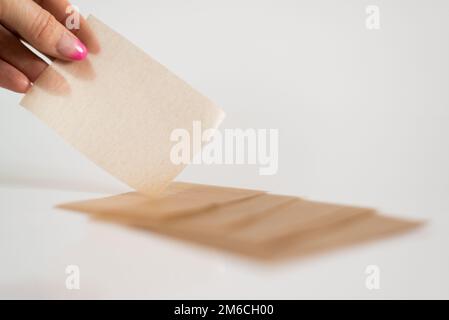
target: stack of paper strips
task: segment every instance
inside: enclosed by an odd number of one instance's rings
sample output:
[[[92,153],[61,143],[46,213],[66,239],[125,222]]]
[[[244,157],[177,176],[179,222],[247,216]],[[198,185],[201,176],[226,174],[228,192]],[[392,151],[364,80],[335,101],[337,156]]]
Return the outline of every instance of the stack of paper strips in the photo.
[[[345,245],[349,245],[413,229],[422,223],[383,216],[371,209],[310,201],[295,197],[270,194],[260,191],[174,182],[159,197],[151,197],[133,192],[100,199],[90,200],[60,205],[60,208],[87,213],[94,219],[123,224],[129,226],[146,229],[173,237],[227,250],[232,252],[259,259],[277,259],[307,255]]]

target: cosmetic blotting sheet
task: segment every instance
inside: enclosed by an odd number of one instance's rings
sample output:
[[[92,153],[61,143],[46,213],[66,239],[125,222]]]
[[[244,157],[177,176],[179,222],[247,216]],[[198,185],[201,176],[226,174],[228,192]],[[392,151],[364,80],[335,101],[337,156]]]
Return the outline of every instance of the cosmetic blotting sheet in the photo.
[[[194,121],[200,121],[203,130],[216,128],[225,116],[222,110],[140,49],[91,15],[87,21],[98,41],[100,49],[98,53],[91,53],[85,61],[71,63],[56,61],[45,70],[22,100],[20,104],[33,113],[72,145],[100,167],[138,191],[150,195],[159,194],[184,168],[186,164],[176,164],[170,160],[171,149],[175,143],[169,138],[174,129],[184,129],[192,138]],[[195,155],[192,149],[190,160]]]

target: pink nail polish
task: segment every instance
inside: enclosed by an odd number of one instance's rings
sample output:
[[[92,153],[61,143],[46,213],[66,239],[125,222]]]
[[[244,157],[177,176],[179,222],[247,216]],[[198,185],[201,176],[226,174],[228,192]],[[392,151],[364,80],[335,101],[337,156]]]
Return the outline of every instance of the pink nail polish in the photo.
[[[75,46],[75,50],[73,54],[71,56],[72,59],[77,60],[81,60],[85,59],[88,53],[88,51],[86,47],[82,42],[78,40]]]
[[[87,55],[88,51],[86,47],[80,40],[70,33],[67,32],[62,35],[61,39],[57,42],[57,49],[60,54],[69,59],[74,60],[83,60]]]

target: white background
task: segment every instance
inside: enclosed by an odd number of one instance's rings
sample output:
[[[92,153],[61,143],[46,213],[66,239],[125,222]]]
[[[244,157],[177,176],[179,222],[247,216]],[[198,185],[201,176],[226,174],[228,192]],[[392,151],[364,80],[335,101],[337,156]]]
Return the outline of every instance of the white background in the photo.
[[[222,128],[277,128],[280,133],[279,172],[273,176],[258,176],[258,166],[189,166],[178,180],[260,189],[308,197],[312,199],[376,207],[382,211],[400,216],[428,220],[427,226],[410,234],[304,260],[269,266],[147,233],[90,222],[82,216],[53,209],[56,204],[123,192],[129,189],[86,160],[18,104],[21,96],[0,90],[0,297],[51,298],[449,298],[449,256],[447,247],[449,227],[449,3],[445,1],[276,0],[216,1],[207,0],[89,1],[76,1],[82,12],[94,14],[201,91],[225,110],[227,117]],[[73,291],[65,289],[65,267],[69,264],[80,265],[82,289]],[[381,269],[380,290],[369,291],[365,286],[365,268],[373,263]],[[379,5],[381,30],[366,30],[366,5]]]

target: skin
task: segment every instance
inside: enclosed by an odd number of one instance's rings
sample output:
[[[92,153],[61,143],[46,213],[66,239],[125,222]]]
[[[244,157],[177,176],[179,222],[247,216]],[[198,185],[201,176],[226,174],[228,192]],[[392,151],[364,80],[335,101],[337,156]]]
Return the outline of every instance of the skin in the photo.
[[[65,26],[65,22],[69,15],[66,10],[70,4],[67,0],[0,0],[0,87],[19,93],[25,93],[48,65],[25,46],[20,40],[24,41],[51,59],[59,59],[67,61],[73,61],[82,60],[86,57],[88,52],[94,53],[99,50],[95,38],[82,17],[80,17],[80,28],[75,30],[68,30]]]

